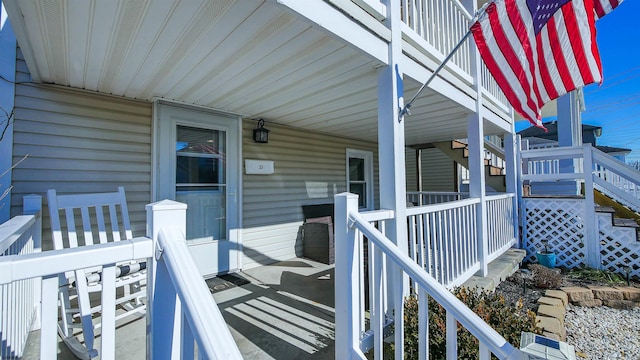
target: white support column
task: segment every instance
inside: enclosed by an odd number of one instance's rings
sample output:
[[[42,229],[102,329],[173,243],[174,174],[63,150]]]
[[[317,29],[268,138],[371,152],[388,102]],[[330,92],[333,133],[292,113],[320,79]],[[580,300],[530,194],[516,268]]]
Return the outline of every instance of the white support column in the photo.
[[[147,216],[147,223],[146,236],[154,240],[154,256],[147,270],[147,357],[153,359],[169,359],[180,358],[180,351],[182,320],[181,305],[166,266],[159,264],[162,254],[162,250],[158,245],[158,236],[162,227],[178,228],[182,233],[186,235],[186,213],[187,205],[169,200],[163,200],[146,206]]]
[[[506,189],[507,193],[512,193],[516,195],[512,198],[513,205],[512,206],[513,210],[512,219],[514,226],[514,236],[518,245],[520,241],[519,236],[519,222],[518,209],[519,189],[522,186],[518,184],[519,165],[517,162],[517,155],[519,143],[515,140],[517,136],[512,124],[512,132],[504,134],[504,141],[505,161],[504,161],[506,172]]]
[[[593,186],[592,163],[592,148],[591,144],[585,144],[584,147],[583,159],[585,186],[585,205],[584,212],[585,246],[587,265],[592,268],[597,269],[601,269],[599,232],[595,214],[595,204]]]
[[[388,47],[388,65],[380,69],[378,75],[378,132],[380,187],[380,207],[384,209],[392,209],[395,213],[395,218],[390,221],[386,229],[386,236],[397,245],[403,253],[408,254],[406,214],[406,192],[404,120],[399,118],[399,113],[403,105],[399,98],[405,95],[399,93],[399,80],[403,75],[402,70],[397,67],[402,55],[402,27],[400,0],[387,0],[386,5],[388,13],[385,23],[391,30],[391,41]],[[403,305],[404,297],[408,295],[408,280],[397,266],[388,266],[389,292],[389,309],[393,309],[393,315],[396,324],[403,324]],[[402,326],[396,326],[395,337],[395,344],[403,344],[404,332]],[[403,346],[396,346],[396,359],[404,358]]]
[[[334,216],[335,226],[335,307],[335,359],[365,358],[359,351],[359,345],[360,335],[357,330],[359,326],[359,319],[358,312],[365,309],[360,309],[359,294],[360,289],[359,278],[360,268],[356,241],[355,230],[349,226],[348,213],[358,210],[358,196],[350,193],[343,193],[334,196],[335,212]]]
[[[468,125],[468,143],[469,155],[468,159],[469,167],[469,188],[470,198],[477,198],[481,201],[477,204],[476,219],[476,223],[478,247],[478,258],[480,262],[480,269],[482,276],[486,276],[488,269],[488,248],[486,216],[487,211],[486,206],[485,179],[484,150],[483,144],[484,138],[482,119],[477,113],[469,116]]]
[[[478,248],[478,257],[480,261],[480,269],[482,276],[486,276],[488,269],[488,249],[486,207],[484,149],[483,106],[482,102],[481,69],[481,59],[478,51],[476,47],[472,45],[471,64],[472,62],[471,70],[474,80],[474,90],[477,92],[475,113],[470,115],[468,119],[468,143],[469,155],[468,160],[469,168],[469,188],[470,198],[477,198],[481,201],[477,204],[476,221]]]
[[[573,91],[557,99],[557,123],[558,143],[559,147],[578,146],[582,145],[582,125],[577,92]],[[571,180],[567,180],[552,185],[563,194],[572,195],[579,195],[581,191],[579,181]],[[578,160],[564,159],[560,161],[560,173],[572,173],[579,167]]]
[[[12,29],[5,10],[2,0],[0,0],[0,75],[9,81],[0,80],[0,135],[4,130],[4,135],[0,141],[0,174],[11,168],[12,162],[13,127],[5,112],[11,114],[14,107],[15,90],[16,50],[17,45],[15,35]],[[11,193],[10,189],[11,185],[12,172],[10,171],[0,178],[0,224],[9,220],[10,216]]]

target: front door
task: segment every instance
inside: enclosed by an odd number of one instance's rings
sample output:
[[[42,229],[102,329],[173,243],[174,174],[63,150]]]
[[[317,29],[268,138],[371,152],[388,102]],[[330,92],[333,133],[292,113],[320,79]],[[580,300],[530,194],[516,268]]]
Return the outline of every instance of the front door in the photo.
[[[159,103],[156,106],[157,132],[157,200],[168,198],[187,204],[186,240],[192,255],[201,274],[206,277],[238,269],[239,246],[238,237],[238,185],[239,121],[238,117],[212,112]]]

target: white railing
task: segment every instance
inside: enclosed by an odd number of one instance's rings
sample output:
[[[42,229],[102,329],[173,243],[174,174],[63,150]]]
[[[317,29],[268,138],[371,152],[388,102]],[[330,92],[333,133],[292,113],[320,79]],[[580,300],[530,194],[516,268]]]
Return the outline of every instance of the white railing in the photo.
[[[3,291],[2,334],[12,352],[2,358],[12,358],[17,356],[14,349],[23,338],[23,329],[32,330],[27,324],[14,319],[24,296],[20,291],[26,282],[41,279],[40,285],[30,291],[36,297],[23,303],[28,312],[40,312],[40,359],[56,359],[58,342],[58,278],[66,272],[89,268],[100,268],[102,274],[100,355],[102,359],[115,359],[115,335],[116,303],[115,292],[116,264],[146,258],[149,264],[147,284],[147,340],[148,358],[159,359],[194,358],[197,344],[198,358],[217,359],[240,359],[241,355],[207,287],[195,266],[186,246],[185,231],[186,205],[166,201],[148,205],[147,210],[149,236],[134,239],[69,249],[0,256],[0,287]],[[31,216],[18,231],[13,231],[13,238],[29,237],[28,233],[38,234],[39,221]],[[18,217],[0,226],[0,232],[8,226],[24,219]],[[9,319],[9,329],[4,327],[5,319]],[[5,301],[11,305],[8,309],[4,307]],[[37,310],[28,304],[36,304]]]
[[[487,196],[486,200],[487,212],[487,229],[489,261],[493,260],[515,244],[517,240],[515,236],[516,235],[514,221],[514,200],[515,194],[504,194],[498,195]]]
[[[407,201],[411,203],[415,206],[422,206],[427,205],[438,204],[446,202],[456,201],[468,198],[470,193],[466,192],[431,192],[428,191],[424,192],[407,192]]]
[[[616,200],[626,205],[631,207],[636,211],[640,211],[640,172],[634,168],[621,162],[601,151],[595,148],[591,147],[594,173],[594,186],[601,191],[605,191]]]
[[[39,328],[39,304],[40,278],[31,278],[0,285],[0,359],[12,359],[22,357],[29,332]],[[29,195],[24,197],[23,203],[24,215],[15,217],[0,226],[0,259],[14,255],[24,255],[37,253],[41,251],[41,197],[36,195]]]
[[[423,39],[441,55],[442,59],[448,55],[465,35],[470,26],[471,16],[460,2],[456,0],[401,0],[402,20],[406,25]],[[467,74],[471,74],[471,61],[470,42],[466,41],[452,57],[451,62]]]
[[[401,12],[402,20],[417,36],[425,41],[429,50],[435,52],[440,61],[444,59],[464,36],[470,28],[472,16],[459,0],[401,0]],[[508,111],[509,107],[506,97],[484,64],[482,62],[481,79],[481,85],[485,94],[489,95],[488,99],[504,111]],[[466,41],[454,54],[450,62],[470,77],[472,73],[471,51],[472,41]]]
[[[70,249],[43,252],[24,255],[16,255],[0,257],[0,285],[16,284],[22,281],[41,277],[42,281],[40,297],[41,307],[40,359],[55,359],[57,354],[58,300],[58,277],[68,271],[97,267],[102,269],[103,288],[101,301],[102,311],[101,355],[103,359],[115,359],[115,285],[116,263],[138,259],[152,256],[153,245],[151,240],[146,238],[137,238],[129,240]],[[11,298],[16,298],[18,294],[7,294]],[[107,284],[114,284],[111,291],[105,290],[110,288]]]
[[[564,180],[578,180],[582,181],[587,177],[591,178],[595,188],[605,193],[616,200],[632,208],[636,211],[640,211],[640,172],[593,147],[589,143],[582,146],[546,148],[522,151],[521,156],[524,162],[522,179],[532,182],[550,182]],[[589,174],[585,174],[584,169],[590,169]]]
[[[621,234],[623,230],[605,226],[605,221],[594,211],[594,188],[637,211],[640,207],[640,200],[635,189],[640,185],[640,173],[628,166],[594,148],[589,143],[582,146],[541,149],[522,151],[523,169],[529,169],[531,163],[551,161],[557,161],[556,165],[545,168],[540,173],[522,174],[522,179],[532,182],[551,183],[564,180],[584,183],[584,199],[573,197],[565,198],[560,197],[535,199],[525,198],[522,202],[523,230],[523,243],[528,252],[529,259],[533,259],[535,252],[541,249],[540,240],[548,240],[550,248],[558,254],[558,264],[567,267],[588,266],[594,268],[605,268],[622,274],[625,264],[630,264],[631,273],[637,277],[640,272],[640,267],[637,255],[637,242],[634,237],[630,240],[625,240],[627,235]]]
[[[151,290],[148,295],[151,300],[148,304],[151,329],[149,341],[151,354],[146,354],[149,359],[194,359],[197,344],[198,359],[242,359],[240,352],[208,288],[194,262],[186,245],[186,205],[167,200],[153,204],[147,205],[148,220],[151,229],[149,234],[157,243],[152,268]]]
[[[482,61],[481,70],[481,85],[485,92],[490,95],[489,97],[494,104],[501,106],[503,111],[508,111],[508,101],[506,97],[489,71],[485,63]]]
[[[387,291],[393,292],[395,304],[393,316],[395,324],[396,359],[404,359],[403,345],[404,337],[403,330],[402,290],[403,276],[408,276],[416,286],[419,305],[419,358],[424,359],[428,358],[428,313],[427,300],[429,295],[446,310],[446,334],[447,358],[453,359],[457,358],[457,323],[459,323],[480,341],[480,359],[488,359],[492,353],[501,359],[525,359],[524,354],[515,348],[438,282],[358,213],[358,205],[357,196],[352,194],[340,194],[335,197],[336,215],[335,220],[336,248],[335,283],[336,293],[336,359],[365,359],[362,338],[366,337],[359,325],[360,318],[364,316],[364,308],[360,306],[360,291],[364,277],[360,270],[364,267],[361,257],[357,256],[360,242],[356,235],[359,232],[365,235],[371,251],[368,258],[369,286],[371,290],[370,329],[368,333],[373,339],[373,355],[375,359],[383,359],[384,329],[390,315],[386,305]]]
[[[476,215],[478,199],[467,199],[433,205],[411,208],[407,209],[409,240],[409,253],[411,258],[441,284],[449,288],[461,285],[480,269],[480,264],[478,254],[478,243]]]

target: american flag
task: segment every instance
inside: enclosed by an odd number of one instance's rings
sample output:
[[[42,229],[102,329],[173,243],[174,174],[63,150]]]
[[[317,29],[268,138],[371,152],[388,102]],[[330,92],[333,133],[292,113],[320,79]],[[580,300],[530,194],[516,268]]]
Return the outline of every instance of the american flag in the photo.
[[[489,70],[515,110],[536,126],[542,127],[541,109],[545,103],[571,91],[591,83],[602,81],[602,68],[596,42],[595,21],[615,9],[623,0],[497,0],[488,5],[486,10],[472,26],[471,30],[481,56]]]

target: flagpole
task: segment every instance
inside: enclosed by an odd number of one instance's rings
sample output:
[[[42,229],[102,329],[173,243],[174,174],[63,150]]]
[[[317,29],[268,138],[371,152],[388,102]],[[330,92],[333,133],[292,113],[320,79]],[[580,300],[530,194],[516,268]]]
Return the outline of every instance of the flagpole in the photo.
[[[413,103],[416,99],[438,74],[444,67],[448,61],[452,58],[455,53],[464,43],[467,39],[472,33],[470,27],[465,34],[458,42],[445,58],[443,61],[430,76],[424,84],[420,88],[417,92],[411,99],[400,111],[399,115],[400,119],[406,114],[410,115],[410,109]],[[480,9],[478,9],[471,21],[472,26],[477,20],[484,12],[490,3],[495,1],[489,1],[483,5]]]

